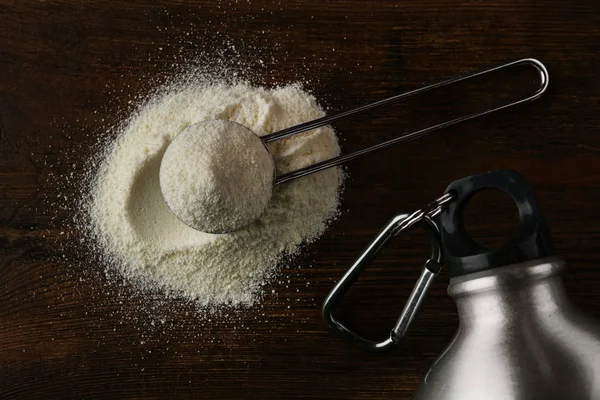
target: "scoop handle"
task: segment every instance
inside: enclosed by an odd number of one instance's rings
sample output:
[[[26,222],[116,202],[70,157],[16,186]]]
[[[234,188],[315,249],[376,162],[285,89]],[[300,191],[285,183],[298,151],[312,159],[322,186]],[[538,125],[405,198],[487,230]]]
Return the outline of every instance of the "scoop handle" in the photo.
[[[540,84],[534,93],[528,96],[506,104],[480,112],[462,116],[422,129],[408,133],[399,137],[365,148],[350,154],[338,156],[280,176],[276,178],[275,184],[279,184],[348,162],[366,154],[403,142],[419,138],[440,129],[524,103],[538,99],[548,89],[549,79],[549,74],[543,63],[534,58],[525,58],[491,68],[456,77],[368,104],[337,114],[320,118],[261,137],[264,143],[268,143],[327,125],[342,118],[395,103],[428,91],[436,89],[500,70],[520,65],[530,65],[540,73]]]

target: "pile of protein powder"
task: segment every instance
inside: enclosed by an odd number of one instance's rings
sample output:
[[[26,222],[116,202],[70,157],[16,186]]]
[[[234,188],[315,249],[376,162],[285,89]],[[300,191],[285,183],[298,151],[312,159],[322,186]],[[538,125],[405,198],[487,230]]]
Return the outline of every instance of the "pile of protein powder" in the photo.
[[[334,168],[273,187],[272,197],[260,218],[241,230],[224,234],[211,234],[192,229],[178,219],[167,205],[161,191],[159,176],[162,157],[171,141],[187,127],[197,122],[216,119],[236,121],[261,136],[325,115],[315,98],[296,85],[268,89],[247,84],[198,77],[169,87],[147,100],[118,130],[104,148],[100,162],[89,172],[91,193],[85,199],[86,230],[97,251],[108,265],[133,282],[149,289],[159,289],[168,295],[183,297],[208,307],[250,305],[260,299],[261,289],[276,273],[277,267],[296,253],[301,245],[315,240],[323,233],[329,221],[337,215],[343,175],[340,169]],[[331,128],[325,127],[269,144],[278,175],[339,155],[337,137]],[[170,190],[177,191],[177,179],[172,179]],[[236,176],[227,174],[228,165],[221,165],[223,176]],[[227,151],[227,146],[216,146],[211,151]],[[190,168],[201,164],[192,162]]]

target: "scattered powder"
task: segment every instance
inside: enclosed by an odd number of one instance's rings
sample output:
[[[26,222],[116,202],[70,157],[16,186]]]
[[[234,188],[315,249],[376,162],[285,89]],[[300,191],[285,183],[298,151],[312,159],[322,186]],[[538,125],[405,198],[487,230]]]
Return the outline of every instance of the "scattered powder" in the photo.
[[[92,194],[88,206],[92,234],[105,256],[124,276],[149,288],[159,288],[167,293],[192,299],[205,306],[234,305],[250,305],[260,298],[261,288],[273,275],[278,264],[298,251],[300,245],[315,240],[323,233],[328,221],[337,213],[339,191],[344,177],[337,167],[275,187],[266,210],[256,222],[244,229],[224,235],[215,235],[194,230],[179,220],[167,206],[160,189],[159,172],[161,160],[170,142],[187,127],[198,122],[213,119],[231,120],[246,126],[260,136],[325,115],[314,98],[294,85],[269,90],[240,83],[200,82],[196,80],[176,87],[150,100],[129,121],[106,151],[103,162],[95,175]],[[339,153],[337,138],[331,128],[325,127],[267,145],[280,175],[329,158]]]
[[[201,231],[211,233],[226,233],[235,231],[248,226],[264,212],[271,198],[275,173],[272,157],[259,137],[246,127],[235,122],[223,120],[212,120],[193,124],[178,135],[168,147],[162,159],[159,176],[161,189],[167,203],[178,218],[189,226]]]

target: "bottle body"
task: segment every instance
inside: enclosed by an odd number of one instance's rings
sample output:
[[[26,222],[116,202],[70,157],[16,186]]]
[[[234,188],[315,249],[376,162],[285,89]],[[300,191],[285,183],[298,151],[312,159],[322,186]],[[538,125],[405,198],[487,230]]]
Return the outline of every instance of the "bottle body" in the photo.
[[[462,276],[451,280],[449,293],[456,301],[461,325],[453,341],[425,376],[415,396],[416,400],[548,400],[561,399],[584,400],[600,400],[600,324],[579,310],[568,300],[559,274],[566,264],[555,258],[517,264]]]

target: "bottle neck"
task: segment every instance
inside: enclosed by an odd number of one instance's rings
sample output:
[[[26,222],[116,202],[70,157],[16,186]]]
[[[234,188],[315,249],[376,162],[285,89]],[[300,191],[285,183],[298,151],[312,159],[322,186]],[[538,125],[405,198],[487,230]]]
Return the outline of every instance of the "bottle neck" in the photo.
[[[566,296],[563,284],[559,274],[566,266],[565,262],[553,257],[532,262],[521,263],[454,278],[450,282],[448,293],[456,300],[461,326],[466,327],[481,324],[501,324],[520,323],[526,318],[538,318],[545,315],[552,315],[570,304]]]

